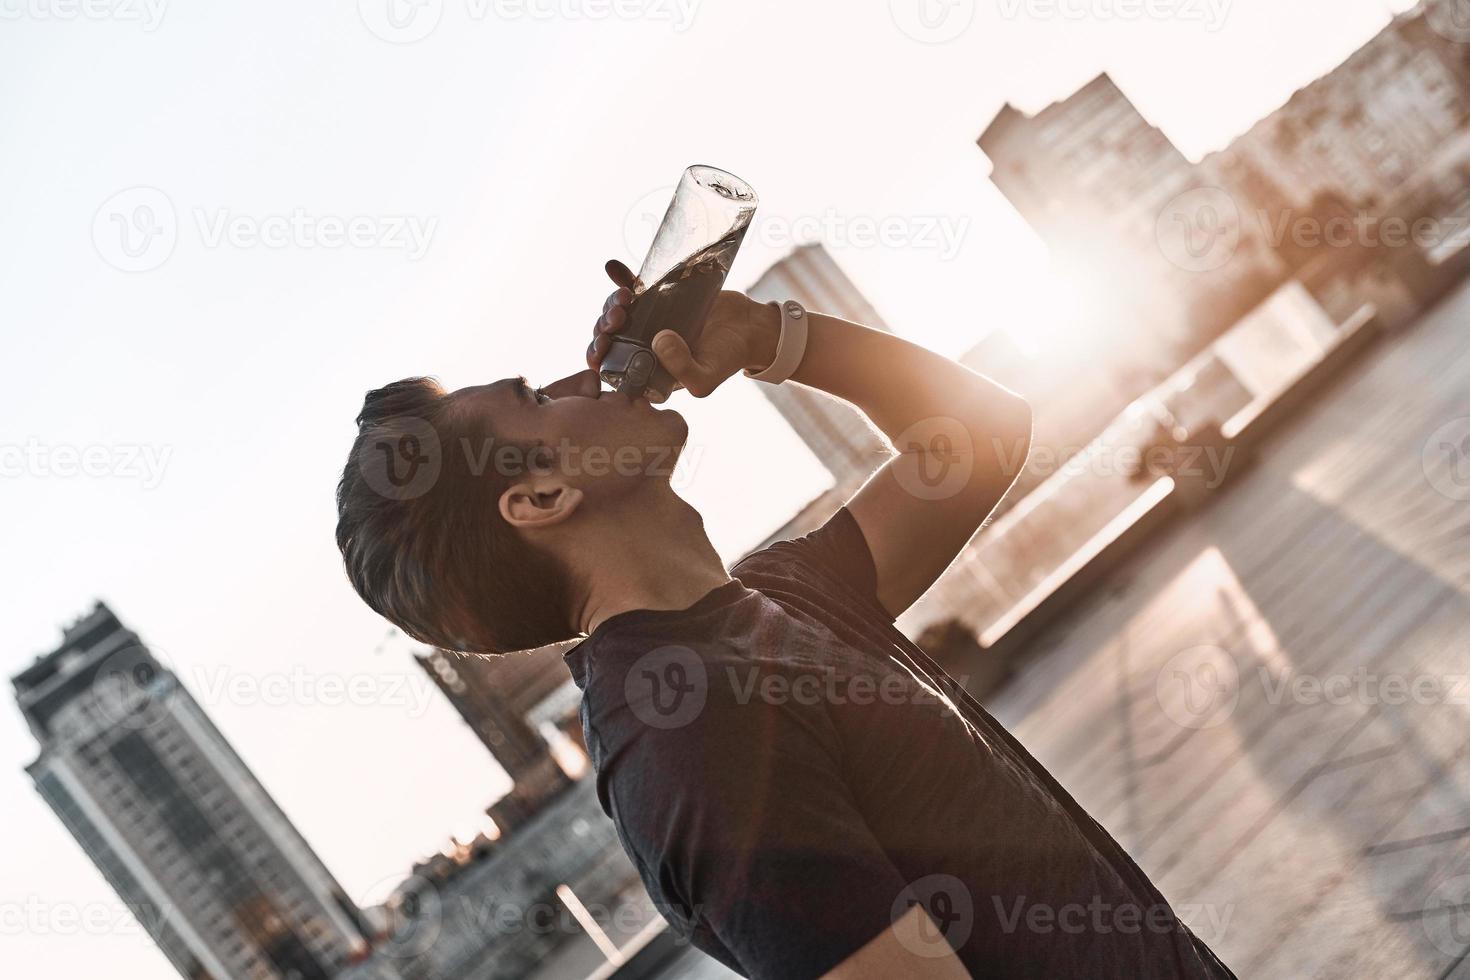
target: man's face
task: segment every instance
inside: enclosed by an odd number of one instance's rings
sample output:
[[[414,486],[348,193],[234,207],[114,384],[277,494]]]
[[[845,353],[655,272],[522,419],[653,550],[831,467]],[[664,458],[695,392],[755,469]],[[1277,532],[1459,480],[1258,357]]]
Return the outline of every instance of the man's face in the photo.
[[[456,411],[483,413],[499,444],[546,447],[532,455],[537,471],[551,471],[585,492],[617,492],[650,479],[668,481],[687,437],[687,423],[675,410],[655,408],[647,399],[602,390],[596,371],[584,370],[537,389],[519,377],[455,391]],[[494,454],[499,446],[469,448],[490,466],[516,465],[514,452],[498,459]]]

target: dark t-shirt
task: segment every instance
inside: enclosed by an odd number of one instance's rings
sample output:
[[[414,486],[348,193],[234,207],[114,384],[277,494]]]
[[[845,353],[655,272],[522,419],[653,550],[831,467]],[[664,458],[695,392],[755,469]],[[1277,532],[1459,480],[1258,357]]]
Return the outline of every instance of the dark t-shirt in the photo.
[[[611,617],[565,657],[583,696],[582,718],[603,804],[650,894],[675,931],[744,976],[805,978],[821,976],[873,939],[916,902],[923,904],[949,944],[976,978],[1230,978],[1231,972],[1178,921],[1166,901],[1124,851],[971,696],[899,632],[877,599],[874,563],[861,530],[845,508],[814,534],[754,553],[731,570],[736,579],[678,611],[635,610]],[[920,955],[937,947],[915,944]]]

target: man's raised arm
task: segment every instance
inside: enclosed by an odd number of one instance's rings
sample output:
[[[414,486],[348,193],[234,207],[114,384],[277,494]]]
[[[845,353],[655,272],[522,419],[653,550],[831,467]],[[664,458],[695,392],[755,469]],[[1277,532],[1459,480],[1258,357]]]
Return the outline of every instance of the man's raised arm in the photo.
[[[791,379],[841,398],[858,408],[890,439],[897,453],[855,495],[848,505],[869,544],[877,571],[879,599],[889,613],[897,617],[928,589],[985,521],[1016,478],[1031,444],[1031,410],[1019,396],[956,362],[893,335],[819,313],[810,313],[806,354]]]

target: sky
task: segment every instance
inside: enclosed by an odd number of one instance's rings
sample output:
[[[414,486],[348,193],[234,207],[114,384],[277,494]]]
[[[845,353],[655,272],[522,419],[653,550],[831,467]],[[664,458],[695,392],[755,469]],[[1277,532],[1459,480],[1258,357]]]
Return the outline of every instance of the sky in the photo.
[[[405,375],[434,374],[452,388],[522,373],[539,383],[576,370],[605,294],[604,259],[638,262],[682,168],[707,162],[743,176],[762,201],[729,283],[741,288],[796,243],[819,238],[900,335],[955,356],[994,328],[1043,345],[1067,341],[1044,248],[993,187],[975,138],[1005,101],[1034,112],[1105,71],[1191,159],[1216,149],[1339,62],[1409,4],[1400,0],[836,0],[340,0],[336,3],[0,0],[0,480],[6,560],[0,567],[0,667],[10,676],[60,640],[60,628],[103,598],[177,672],[356,900],[379,900],[414,860],[479,827],[485,805],[505,788],[503,774],[345,581],[333,540],[333,495],[364,391]],[[0,710],[0,965],[11,975],[156,977],[169,969],[22,773],[36,748],[16,710]],[[825,472],[750,384],[736,380],[703,402],[674,397],[691,422],[689,464],[676,476],[726,558],[736,558],[826,485]]]

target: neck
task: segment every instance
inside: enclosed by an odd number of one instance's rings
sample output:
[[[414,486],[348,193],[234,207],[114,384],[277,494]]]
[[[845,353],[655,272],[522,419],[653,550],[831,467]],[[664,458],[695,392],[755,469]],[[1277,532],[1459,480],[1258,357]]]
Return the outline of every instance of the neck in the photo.
[[[673,610],[687,608],[713,589],[731,580],[705,533],[700,514],[670,490],[660,494],[651,508],[646,498],[630,503],[626,513],[605,512],[598,528],[584,528],[578,542],[578,564],[583,568],[576,607],[577,623],[582,632],[590,633],[611,616],[636,609]]]

